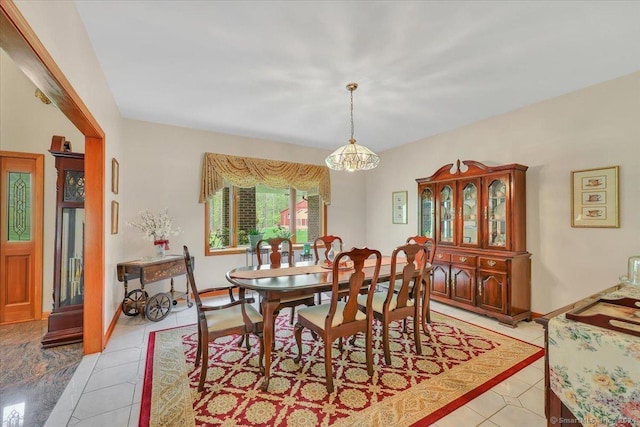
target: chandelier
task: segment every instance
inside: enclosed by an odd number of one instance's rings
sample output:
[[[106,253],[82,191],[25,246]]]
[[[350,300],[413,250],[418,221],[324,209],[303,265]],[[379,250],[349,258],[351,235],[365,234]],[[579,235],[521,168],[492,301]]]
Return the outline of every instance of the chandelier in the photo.
[[[373,169],[378,166],[380,160],[379,156],[364,146],[357,144],[354,138],[353,103],[353,91],[358,88],[357,83],[350,83],[345,87],[350,91],[351,109],[351,137],[348,144],[339,148],[326,158],[325,162],[330,169],[341,171],[356,171]]]

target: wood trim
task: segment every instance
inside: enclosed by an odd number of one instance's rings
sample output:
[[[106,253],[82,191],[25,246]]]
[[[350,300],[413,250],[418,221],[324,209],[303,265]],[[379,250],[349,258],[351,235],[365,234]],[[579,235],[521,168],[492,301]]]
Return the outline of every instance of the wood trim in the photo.
[[[16,64],[85,136],[85,186],[86,190],[85,209],[88,239],[85,244],[85,285],[84,320],[84,353],[89,354],[102,351],[107,343],[103,331],[104,269],[104,191],[105,133],[44,46],[12,0],[0,0],[0,46],[12,59]]]

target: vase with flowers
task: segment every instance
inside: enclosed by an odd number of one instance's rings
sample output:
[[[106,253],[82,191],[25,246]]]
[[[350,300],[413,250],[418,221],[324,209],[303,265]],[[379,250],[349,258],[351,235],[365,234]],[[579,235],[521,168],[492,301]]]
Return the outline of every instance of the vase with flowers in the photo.
[[[166,208],[155,214],[148,210],[141,211],[138,215],[138,221],[127,222],[127,224],[137,229],[143,233],[145,239],[153,242],[156,249],[156,256],[161,257],[165,256],[165,251],[169,249],[169,236],[174,235],[178,235],[181,231],[180,227],[173,228],[174,218],[168,215],[168,210]]]

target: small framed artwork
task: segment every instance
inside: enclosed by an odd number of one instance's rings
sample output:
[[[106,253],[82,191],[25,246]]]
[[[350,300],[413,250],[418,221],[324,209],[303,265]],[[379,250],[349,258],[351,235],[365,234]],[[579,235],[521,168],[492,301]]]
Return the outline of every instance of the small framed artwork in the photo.
[[[112,177],[111,190],[114,194],[118,194],[119,190],[119,162],[114,158],[112,158]]]
[[[575,171],[571,172],[572,190],[572,227],[619,228],[619,193],[618,186],[619,166]]]
[[[407,224],[407,191],[398,191],[392,193],[392,224]]]
[[[118,234],[119,212],[119,203],[116,201],[112,201],[111,204],[111,234]]]

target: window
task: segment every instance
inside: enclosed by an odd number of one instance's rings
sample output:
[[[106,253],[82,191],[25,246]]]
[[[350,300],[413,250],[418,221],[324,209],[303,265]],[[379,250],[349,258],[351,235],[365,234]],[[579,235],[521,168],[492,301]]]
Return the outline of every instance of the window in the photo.
[[[229,249],[246,247],[249,243],[249,230],[256,230],[263,234],[263,238],[288,237],[295,243],[312,242],[317,237],[325,234],[326,210],[317,191],[301,191],[293,188],[275,189],[261,184],[251,188],[242,188],[227,184],[205,203],[206,232],[207,240],[207,255],[230,253]]]

